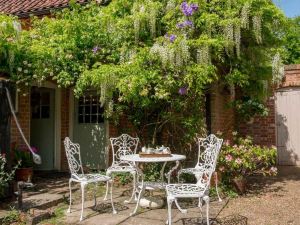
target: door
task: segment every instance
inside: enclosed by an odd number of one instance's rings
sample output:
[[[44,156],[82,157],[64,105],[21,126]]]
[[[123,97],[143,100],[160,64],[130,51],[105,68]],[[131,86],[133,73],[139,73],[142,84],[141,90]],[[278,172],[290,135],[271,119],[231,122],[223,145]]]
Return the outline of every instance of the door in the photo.
[[[300,88],[290,88],[286,89],[280,90],[276,92],[276,114],[277,136],[278,162],[281,165],[300,165],[300,118]]]
[[[54,117],[55,113],[55,109],[54,90],[47,88],[41,88],[33,87],[31,91],[31,121],[30,134],[31,146],[38,148],[38,153],[42,159],[42,165],[36,165],[35,169],[42,170],[53,170],[54,168],[55,137],[54,132],[55,119]]]
[[[92,93],[81,97],[79,99],[75,99],[74,104],[75,107],[74,112],[74,123],[73,138],[74,142],[79,143],[81,148],[82,163],[86,166],[92,169],[97,169],[97,170],[106,168],[105,159],[106,155],[105,151],[106,141],[105,129],[103,113],[104,111],[99,100],[100,99],[98,95]]]

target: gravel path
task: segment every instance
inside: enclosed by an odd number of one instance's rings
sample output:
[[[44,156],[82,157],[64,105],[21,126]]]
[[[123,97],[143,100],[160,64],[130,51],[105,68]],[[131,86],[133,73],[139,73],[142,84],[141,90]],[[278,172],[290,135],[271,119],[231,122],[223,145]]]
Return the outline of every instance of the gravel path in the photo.
[[[228,204],[221,212],[217,218],[223,218],[235,216],[239,218],[235,223],[231,223],[229,224],[242,225],[300,225],[300,167],[279,167],[279,173],[277,177],[258,179],[253,179],[251,182],[251,192],[245,196],[229,200]],[[241,222],[247,220],[247,223]]]

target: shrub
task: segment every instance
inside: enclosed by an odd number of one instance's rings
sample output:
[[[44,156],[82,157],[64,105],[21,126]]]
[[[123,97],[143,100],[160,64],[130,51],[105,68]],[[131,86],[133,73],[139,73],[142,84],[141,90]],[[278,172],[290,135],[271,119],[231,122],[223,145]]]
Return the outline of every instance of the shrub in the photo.
[[[243,137],[238,137],[236,131],[234,134],[234,141],[233,145],[229,144],[229,141],[225,141],[221,150],[218,165],[218,169],[223,175],[224,182],[231,182],[233,179],[242,177],[245,178],[249,176],[257,174],[268,175],[277,175],[277,168],[275,167],[277,152],[275,147],[267,147],[256,145],[254,145],[251,137],[241,138]]]
[[[7,172],[6,169],[6,160],[5,156],[0,154],[0,197],[3,197],[5,189],[7,188],[10,181],[14,178],[14,174],[15,170],[16,169],[18,165],[16,167],[15,166],[11,172]]]

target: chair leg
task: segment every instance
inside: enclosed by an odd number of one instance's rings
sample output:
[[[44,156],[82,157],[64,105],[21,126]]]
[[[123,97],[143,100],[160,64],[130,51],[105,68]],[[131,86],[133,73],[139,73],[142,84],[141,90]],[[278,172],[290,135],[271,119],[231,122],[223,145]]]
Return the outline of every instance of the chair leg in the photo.
[[[98,184],[96,181],[95,185],[94,198],[94,207],[98,206],[97,205],[97,192]]]
[[[106,186],[106,192],[105,196],[103,200],[106,201],[107,199],[109,188],[109,184],[107,181]],[[107,172],[106,175],[108,176],[112,175],[111,174]],[[113,179],[113,178],[112,177],[112,179]]]
[[[70,213],[71,211],[72,197],[72,192],[71,185],[72,181],[70,178],[69,183],[69,189],[70,193],[69,198],[69,207],[67,212]]]
[[[116,212],[113,201],[113,189],[112,191],[113,187],[113,180],[109,181],[106,183],[110,183],[110,196],[111,202],[113,213],[113,214],[117,214],[117,210]]]
[[[124,203],[127,203],[125,204],[130,203],[131,203],[133,199],[136,195],[135,196],[136,188],[136,172],[132,172],[131,174],[133,175],[133,189],[132,194],[129,200],[125,200]]]
[[[172,208],[172,204],[174,200],[175,199],[171,198],[167,197],[168,211],[168,217],[167,224],[170,225],[172,224],[172,217],[171,219],[172,215],[171,212]]]
[[[81,187],[82,201],[81,212],[80,221],[84,220],[83,219],[83,215],[84,205],[85,195],[84,197],[85,192],[84,194],[85,183],[81,183]]]
[[[216,171],[215,173],[215,185],[218,198],[219,202],[222,202],[222,200],[219,194],[218,187],[218,175]]]
[[[209,225],[209,196],[206,196],[202,199],[205,201],[206,205],[206,215],[207,225]]]
[[[133,213],[130,214],[130,216],[135,215],[138,209],[138,208],[140,201],[142,194],[143,196],[144,189],[144,185],[142,185],[141,189],[140,189],[138,197],[135,208],[133,212]]]
[[[187,213],[187,209],[182,209],[178,203],[178,199],[175,199],[175,202],[176,206],[181,213],[186,214]]]

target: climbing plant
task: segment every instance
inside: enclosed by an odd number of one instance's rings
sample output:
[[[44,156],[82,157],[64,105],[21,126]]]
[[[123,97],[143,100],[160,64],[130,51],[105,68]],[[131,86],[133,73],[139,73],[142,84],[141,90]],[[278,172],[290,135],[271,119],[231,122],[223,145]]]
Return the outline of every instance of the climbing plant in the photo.
[[[170,144],[181,147],[188,147],[196,133],[204,132],[204,95],[210,88],[212,83],[218,81],[223,87],[227,87],[238,102],[239,108],[243,107],[243,99],[254,99],[258,104],[249,104],[254,107],[264,101],[270,82],[280,80],[282,64],[280,56],[286,19],[280,10],[269,0],[193,0],[189,1],[175,0],[121,0],[108,2],[104,6],[94,2],[85,6],[74,4],[69,8],[56,13],[51,17],[40,19],[33,19],[32,28],[22,32],[19,42],[18,58],[15,60],[11,75],[20,85],[29,85],[33,82],[39,83],[49,79],[54,80],[62,87],[74,87],[75,95],[82,95],[86,89],[95,89],[100,92],[102,104],[106,106],[106,118],[114,119],[125,113],[140,134],[149,134],[153,144],[161,143],[162,134],[168,134]],[[265,110],[249,110],[254,113]]]

